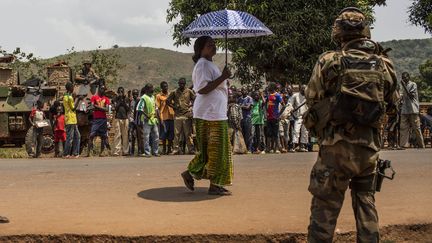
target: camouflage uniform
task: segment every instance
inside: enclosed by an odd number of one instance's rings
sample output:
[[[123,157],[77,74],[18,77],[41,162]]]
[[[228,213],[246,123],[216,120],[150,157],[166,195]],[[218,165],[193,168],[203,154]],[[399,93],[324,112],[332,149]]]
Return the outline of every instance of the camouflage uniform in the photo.
[[[77,77],[78,79],[82,79],[87,78],[89,80],[99,79],[99,76],[98,76],[93,68],[90,68],[87,73],[86,71],[85,73],[84,69],[81,69],[78,73]]]
[[[319,134],[320,151],[316,162],[311,172],[309,190],[313,196],[311,210],[310,224],[308,228],[308,242],[332,242],[335,227],[344,199],[346,188],[351,187],[352,205],[356,221],[358,242],[379,242],[378,218],[374,197],[375,189],[374,182],[378,153],[381,146],[381,137],[378,128],[374,127],[355,124],[349,122],[345,124],[337,125],[326,124]],[[342,56],[341,51],[331,51],[321,55],[314,69],[305,93],[308,107],[312,107],[326,98],[334,96],[337,85],[341,63],[340,59]],[[396,90],[396,77],[390,60],[383,58],[385,62],[383,66],[385,80],[384,91],[384,99],[387,104],[392,105]],[[349,49],[346,54],[360,58],[367,57],[365,53],[356,49]]]

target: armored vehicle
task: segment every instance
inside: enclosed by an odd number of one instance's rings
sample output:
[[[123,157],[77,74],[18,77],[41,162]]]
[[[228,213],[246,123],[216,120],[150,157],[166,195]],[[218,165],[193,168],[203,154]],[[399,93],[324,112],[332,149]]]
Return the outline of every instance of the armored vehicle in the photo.
[[[46,117],[49,117],[49,109],[55,100],[57,91],[55,87],[51,87],[44,85],[42,80],[36,79],[29,80],[21,84],[19,78],[19,73],[11,68],[8,64],[2,63],[0,67],[0,146],[5,147],[22,147],[23,144],[26,144],[26,149],[29,154],[33,154],[34,146],[33,130],[29,121],[29,114],[39,99],[45,104],[43,109],[46,113]],[[42,149],[42,153],[50,153],[54,148],[52,132],[51,126],[44,128],[44,137]]]

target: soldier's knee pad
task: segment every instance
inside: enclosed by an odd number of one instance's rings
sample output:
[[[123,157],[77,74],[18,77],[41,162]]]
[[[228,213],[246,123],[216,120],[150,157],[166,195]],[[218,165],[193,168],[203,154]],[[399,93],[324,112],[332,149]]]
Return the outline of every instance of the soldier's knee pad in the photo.
[[[356,192],[375,192],[376,190],[376,174],[371,174],[371,175],[363,177],[353,177],[351,180],[349,185],[350,189]]]

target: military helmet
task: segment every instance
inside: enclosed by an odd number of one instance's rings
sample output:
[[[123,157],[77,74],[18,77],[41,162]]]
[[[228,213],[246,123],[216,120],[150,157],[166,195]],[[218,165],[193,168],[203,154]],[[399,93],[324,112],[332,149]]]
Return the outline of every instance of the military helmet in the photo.
[[[339,14],[334,23],[332,30],[332,40],[339,44],[355,39],[360,38],[370,38],[371,36],[369,23],[366,18],[364,14],[360,9],[353,7],[349,7],[342,10]]]

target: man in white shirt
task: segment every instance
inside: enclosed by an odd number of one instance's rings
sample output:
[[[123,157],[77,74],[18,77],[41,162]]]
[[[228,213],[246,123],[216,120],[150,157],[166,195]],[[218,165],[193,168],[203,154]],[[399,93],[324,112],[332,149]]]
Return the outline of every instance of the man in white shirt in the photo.
[[[293,94],[291,98],[289,99],[289,103],[292,105],[293,111],[292,115],[294,119],[293,140],[293,146],[290,150],[290,152],[295,152],[294,146],[298,145],[298,152],[308,152],[307,147],[309,135],[307,130],[303,123],[303,116],[307,110],[307,107],[305,103],[306,100],[304,95],[306,86],[301,84],[300,88],[300,92]]]

